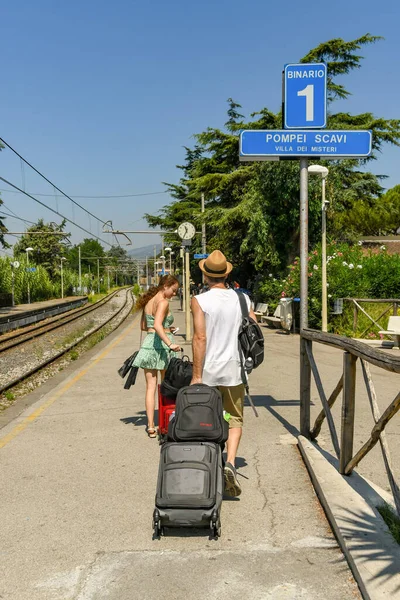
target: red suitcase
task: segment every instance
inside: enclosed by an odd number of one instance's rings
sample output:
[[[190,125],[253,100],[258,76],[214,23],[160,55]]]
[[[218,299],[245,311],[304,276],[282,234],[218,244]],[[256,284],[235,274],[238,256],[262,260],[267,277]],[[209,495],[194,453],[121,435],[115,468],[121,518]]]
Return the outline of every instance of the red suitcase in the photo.
[[[162,441],[166,436],[168,432],[168,426],[171,416],[175,411],[176,399],[168,398],[162,395],[160,387],[162,386],[158,385],[158,417],[159,427],[158,425],[159,439]]]

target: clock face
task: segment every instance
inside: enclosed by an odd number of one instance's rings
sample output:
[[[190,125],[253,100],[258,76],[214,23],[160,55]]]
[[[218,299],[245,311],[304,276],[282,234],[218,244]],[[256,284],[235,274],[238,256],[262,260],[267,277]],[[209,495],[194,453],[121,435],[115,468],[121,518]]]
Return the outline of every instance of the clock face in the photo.
[[[193,238],[196,232],[195,228],[193,224],[188,222],[186,222],[181,224],[178,228],[178,235],[179,235],[181,239],[188,240]]]

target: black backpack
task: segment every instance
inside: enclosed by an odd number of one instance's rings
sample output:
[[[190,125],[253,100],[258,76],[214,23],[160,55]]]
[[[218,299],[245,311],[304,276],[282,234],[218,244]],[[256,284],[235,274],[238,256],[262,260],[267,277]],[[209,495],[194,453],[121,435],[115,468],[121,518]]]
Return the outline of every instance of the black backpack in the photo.
[[[257,322],[249,316],[249,313],[246,300],[242,292],[237,292],[239,298],[242,314],[242,319],[238,334],[239,344],[239,350],[244,368],[247,373],[249,373],[263,362],[264,358],[264,338],[260,327]]]
[[[193,366],[186,355],[181,358],[177,358],[175,357],[171,358],[166,371],[163,382],[161,384],[161,392],[163,396],[170,398],[175,398],[177,395],[179,390],[185,386],[189,386],[192,378]]]
[[[168,432],[168,439],[177,442],[197,441],[202,442],[213,442],[219,444],[224,443],[228,438],[229,429],[228,422],[224,419],[222,399],[220,392],[215,388],[202,384],[195,384],[179,390],[176,401],[175,416],[169,423]]]

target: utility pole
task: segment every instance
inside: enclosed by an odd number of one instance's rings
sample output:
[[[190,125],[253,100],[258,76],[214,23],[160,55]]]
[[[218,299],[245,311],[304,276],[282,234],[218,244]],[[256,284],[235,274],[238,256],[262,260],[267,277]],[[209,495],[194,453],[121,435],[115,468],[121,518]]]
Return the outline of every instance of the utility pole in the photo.
[[[149,280],[148,263],[148,258],[146,255],[146,288],[148,291],[149,287]]]
[[[100,275],[99,262],[99,258],[97,258],[97,271],[98,287],[98,294],[100,294]]]

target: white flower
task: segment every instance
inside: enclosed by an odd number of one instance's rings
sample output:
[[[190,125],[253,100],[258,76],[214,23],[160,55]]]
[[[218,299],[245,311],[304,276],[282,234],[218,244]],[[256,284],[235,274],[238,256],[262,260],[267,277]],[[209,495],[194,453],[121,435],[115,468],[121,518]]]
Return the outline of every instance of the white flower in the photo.
[[[361,246],[362,246],[363,243],[361,239],[359,242],[358,240],[358,245]]]
[[[347,266],[349,266],[349,269],[353,269],[354,268],[354,264],[351,263]]]
[[[318,270],[318,265],[315,264],[313,267],[314,270]]]
[[[328,294],[328,298],[331,298],[333,296],[330,294]]]
[[[329,283],[328,284],[327,282],[326,287],[329,287]]]
[[[273,281],[276,281],[276,278],[273,278]]]
[[[381,251],[382,250],[385,250],[387,248],[385,247],[387,246],[384,245],[380,246]]]
[[[364,267],[360,264],[358,265],[357,266],[358,269],[362,269]]]
[[[270,277],[274,276],[270,273],[270,274],[267,275]]]
[[[342,265],[345,266],[347,266],[347,262],[345,261],[343,261]]]

